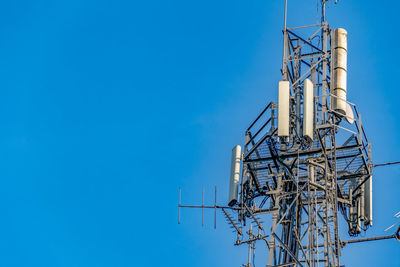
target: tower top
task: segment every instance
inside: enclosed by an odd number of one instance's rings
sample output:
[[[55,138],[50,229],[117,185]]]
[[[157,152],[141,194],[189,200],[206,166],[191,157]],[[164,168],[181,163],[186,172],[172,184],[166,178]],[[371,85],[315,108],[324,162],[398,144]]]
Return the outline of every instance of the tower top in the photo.
[[[326,21],[326,4],[329,3],[330,0],[317,0],[317,21],[322,24],[323,23]],[[287,12],[288,0],[285,0],[284,17],[284,29],[286,29],[287,25]],[[337,4],[338,2],[338,0],[334,0],[334,3]]]

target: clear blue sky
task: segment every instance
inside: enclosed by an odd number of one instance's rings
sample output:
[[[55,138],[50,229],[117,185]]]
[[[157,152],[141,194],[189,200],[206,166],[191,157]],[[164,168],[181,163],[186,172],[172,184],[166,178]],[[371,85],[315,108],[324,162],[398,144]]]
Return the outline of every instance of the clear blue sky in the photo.
[[[70,267],[75,266],[239,266],[246,258],[245,248],[233,247],[234,236],[218,214],[218,229],[214,231],[212,213],[206,213],[205,227],[201,229],[201,212],[186,210],[182,212],[182,225],[177,224],[178,187],[182,186],[184,203],[201,203],[201,189],[204,184],[208,203],[213,201],[213,185],[217,186],[219,203],[226,201],[231,147],[243,142],[244,129],[269,101],[276,99],[276,84],[280,78],[283,0],[211,1],[154,0],[150,1],[87,0],[43,1],[2,1],[0,8],[0,266]],[[397,51],[399,41],[398,12],[400,4],[395,1],[342,1],[328,10],[328,19],[332,27],[345,27],[349,33],[349,100],[358,104],[369,138],[373,144],[373,158],[376,163],[400,160],[400,121],[398,76],[400,55]],[[374,180],[375,225],[367,236],[382,235],[385,228],[394,222],[393,214],[400,210],[400,167],[376,169]],[[343,262],[351,266],[400,266],[400,243],[391,240],[350,246],[344,250]],[[289,25],[315,22],[316,0],[289,0]],[[257,262],[261,267],[263,246],[259,246]],[[300,2],[307,4],[306,8],[299,7]]]

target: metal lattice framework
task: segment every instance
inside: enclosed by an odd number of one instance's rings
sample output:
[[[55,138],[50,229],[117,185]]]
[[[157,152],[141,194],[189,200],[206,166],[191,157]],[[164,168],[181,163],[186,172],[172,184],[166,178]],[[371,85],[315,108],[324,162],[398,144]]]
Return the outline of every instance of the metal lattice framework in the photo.
[[[334,96],[331,84],[332,55],[331,50],[332,32],[325,18],[325,1],[322,1],[322,12],[320,24],[291,28],[286,27],[286,2],[285,8],[284,48],[282,74],[284,79],[290,82],[291,95],[290,100],[290,138],[285,142],[279,139],[276,128],[277,103],[270,103],[246,131],[245,146],[243,159],[242,204],[253,208],[253,213],[264,206],[268,200],[272,216],[271,237],[269,241],[269,249],[268,266],[288,266],[297,265],[318,266],[321,262],[326,266],[339,266],[341,243],[338,230],[338,212],[342,213],[349,226],[349,233],[354,236],[361,232],[361,220],[366,228],[370,223],[362,213],[362,207],[355,213],[350,211],[353,207],[362,205],[363,184],[372,174],[370,147],[361,123],[361,118],[354,104],[350,105],[357,116],[352,125],[342,118],[345,117],[333,109],[332,104]],[[303,107],[303,81],[307,78],[311,80],[315,89],[314,111],[316,115],[314,123],[315,127],[313,142],[302,137],[302,122],[301,111]],[[246,214],[242,214],[241,220],[246,221]]]
[[[341,215],[348,224],[348,232],[350,236],[356,236],[372,224],[371,216],[365,215],[365,188],[372,174],[371,146],[365,134],[360,115],[355,105],[346,101],[354,116],[345,115],[333,109],[334,96],[331,82],[332,62],[331,46],[333,33],[325,18],[325,7],[327,0],[320,0],[321,12],[319,24],[290,28],[286,26],[287,2],[285,0],[284,47],[283,51],[282,80],[290,82],[290,133],[287,139],[278,138],[277,124],[278,118],[278,103],[270,102],[245,131],[245,140],[242,158],[242,170],[240,188],[240,198],[235,206],[190,206],[178,205],[184,207],[221,208],[228,221],[237,233],[236,245],[249,244],[249,262],[243,266],[250,267],[256,240],[263,240],[268,248],[268,266],[340,266],[341,250],[345,244],[365,241],[400,237],[399,229],[395,235],[366,239],[343,241],[339,238],[338,220]],[[303,85],[305,79],[311,80],[314,88],[314,131],[312,140],[302,136]],[[245,233],[249,236],[246,240]]]

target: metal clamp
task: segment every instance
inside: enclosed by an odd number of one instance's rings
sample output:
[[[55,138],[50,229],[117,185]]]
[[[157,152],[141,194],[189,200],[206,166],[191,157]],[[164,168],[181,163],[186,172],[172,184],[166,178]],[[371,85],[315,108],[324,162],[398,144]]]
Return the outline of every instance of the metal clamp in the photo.
[[[396,240],[400,242],[400,226],[399,226],[395,234],[394,235],[396,239]]]

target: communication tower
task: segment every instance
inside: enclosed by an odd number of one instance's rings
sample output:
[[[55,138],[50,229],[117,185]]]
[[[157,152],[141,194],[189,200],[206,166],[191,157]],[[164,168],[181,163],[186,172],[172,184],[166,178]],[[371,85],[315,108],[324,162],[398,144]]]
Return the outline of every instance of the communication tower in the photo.
[[[398,163],[374,165],[371,158],[371,146],[365,133],[360,114],[355,105],[347,100],[347,31],[342,28],[331,28],[326,20],[325,13],[327,0],[317,0],[320,7],[319,23],[311,25],[292,27],[287,27],[287,0],[285,0],[283,39],[282,80],[277,83],[278,101],[269,103],[245,131],[244,146],[235,146],[232,151],[232,162],[228,200],[226,206],[204,206],[204,200],[202,206],[189,206],[179,203],[179,207],[193,207],[221,209],[237,233],[236,245],[249,245],[249,261],[242,266],[250,267],[256,241],[260,240],[265,242],[268,248],[268,266],[341,266],[340,262],[341,250],[346,244],[360,242],[393,238],[400,240],[400,227],[394,235],[343,241],[339,235],[338,220],[341,215],[348,225],[348,234],[353,237],[368,229],[373,224],[372,203],[372,195],[373,167]]]

